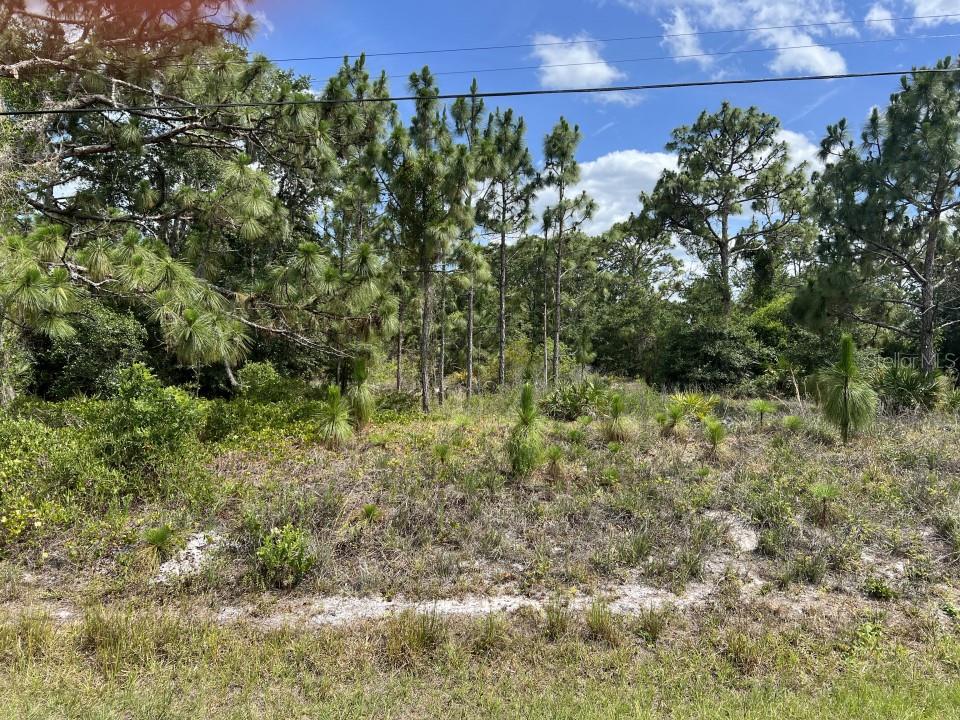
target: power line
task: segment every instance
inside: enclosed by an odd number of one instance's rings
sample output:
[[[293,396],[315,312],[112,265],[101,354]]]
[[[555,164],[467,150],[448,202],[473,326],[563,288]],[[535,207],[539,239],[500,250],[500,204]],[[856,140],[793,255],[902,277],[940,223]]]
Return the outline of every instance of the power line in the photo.
[[[426,97],[435,100],[448,100],[476,98],[494,98],[625,92],[707,87],[732,86],[890,77],[908,75],[947,74],[960,72],[960,68],[928,68],[850,73],[713,80],[557,89],[534,89],[469,93],[440,93]],[[402,96],[334,99],[317,98],[297,100],[158,105],[146,106],[120,106],[0,111],[0,117],[11,116],[73,115],[110,112],[159,112],[173,110],[191,110],[195,111],[263,107],[334,105],[413,101],[426,99],[415,95]]]
[[[822,47],[836,47],[921,40],[951,39],[960,37],[960,33],[931,35],[907,36],[828,43],[817,43],[724,51],[669,55],[645,56],[645,57],[561,63],[443,71],[430,70],[433,76],[473,75],[486,73],[600,65],[611,65],[666,60],[683,60],[730,56]],[[410,74],[396,74],[387,76],[392,79],[408,78]],[[327,79],[311,81],[313,85],[322,85],[328,83]]]
[[[823,28],[906,21],[931,20],[946,20],[960,18],[960,13],[942,13],[944,14],[903,16],[887,18],[834,21],[710,30],[599,38],[591,38],[496,45],[390,51],[368,53],[343,53],[334,55],[289,57],[283,58],[266,58],[268,62],[277,63],[334,60],[357,58],[362,54],[367,58],[459,53],[467,52],[517,49],[650,40],[732,34],[778,30]],[[204,61],[197,63],[172,63],[163,66],[170,67],[192,67],[196,65],[214,65],[247,64],[255,62],[254,58],[242,60]]]

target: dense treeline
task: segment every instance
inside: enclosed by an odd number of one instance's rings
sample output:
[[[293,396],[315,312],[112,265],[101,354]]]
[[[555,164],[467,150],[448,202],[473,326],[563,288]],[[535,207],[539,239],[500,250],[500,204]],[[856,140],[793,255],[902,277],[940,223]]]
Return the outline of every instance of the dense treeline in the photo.
[[[577,188],[579,128],[563,117],[545,138],[536,163],[524,121],[509,108],[486,107],[474,83],[466,97],[444,106],[429,67],[411,74],[407,90],[417,98],[407,118],[390,101],[386,77],[372,75],[364,58],[346,61],[313,103],[310,82],[242,49],[253,20],[229,0],[160,0],[139,8],[126,2],[53,1],[39,14],[19,0],[0,8],[0,97],[6,109],[59,111],[0,119],[0,402],[28,390],[53,398],[104,391],[118,367],[142,360],[167,382],[193,382],[203,394],[225,394],[237,385],[235,370],[252,361],[270,361],[285,374],[354,389],[372,371],[401,390],[418,392],[424,410],[454,388],[469,394],[526,378],[553,384],[592,368],[664,384],[798,393],[800,380],[834,356],[841,332],[850,332],[877,357],[914,356],[924,374],[948,364],[958,344],[957,207],[960,202],[960,73],[910,74],[859,135],[842,120],[826,129],[818,171],[792,161],[775,116],[725,103],[675,130],[665,147],[678,158],[628,219],[595,236],[584,231],[596,202]],[[532,211],[537,196],[548,200],[539,218]]]

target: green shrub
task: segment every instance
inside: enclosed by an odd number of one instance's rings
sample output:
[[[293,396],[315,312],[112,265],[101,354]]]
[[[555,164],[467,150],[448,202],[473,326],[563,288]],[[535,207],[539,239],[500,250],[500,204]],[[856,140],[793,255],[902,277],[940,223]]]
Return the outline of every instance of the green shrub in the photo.
[[[289,398],[289,383],[278,372],[270,362],[253,362],[245,365],[237,371],[237,378],[240,388],[240,394],[245,398],[254,402],[276,402]]]
[[[872,599],[882,601],[888,601],[897,597],[896,591],[882,578],[875,576],[871,576],[866,578],[863,584],[863,591],[866,596]]]
[[[126,472],[138,473],[145,480],[157,480],[168,470],[194,464],[199,456],[199,434],[205,420],[205,411],[203,405],[179,388],[163,386],[145,365],[135,364],[117,373],[115,398],[99,406],[88,416],[97,432],[104,458],[110,465]]]
[[[263,537],[257,550],[256,555],[261,576],[268,585],[277,588],[289,588],[298,584],[314,564],[315,559],[310,550],[308,534],[303,530],[288,524],[280,528],[274,527]]]
[[[72,315],[71,324],[75,331],[72,335],[49,340],[49,351],[38,353],[36,384],[40,393],[52,399],[65,399],[79,394],[94,395],[109,395],[112,378],[119,368],[126,367],[145,358],[146,329],[132,314],[115,311],[98,302],[88,301],[83,304],[82,310]]]
[[[0,547],[37,534],[42,530],[49,518],[61,522],[68,522],[93,507],[99,508],[139,487],[138,480],[107,466],[96,452],[98,446],[84,429],[75,427],[53,427],[34,420],[11,417],[0,415]]]

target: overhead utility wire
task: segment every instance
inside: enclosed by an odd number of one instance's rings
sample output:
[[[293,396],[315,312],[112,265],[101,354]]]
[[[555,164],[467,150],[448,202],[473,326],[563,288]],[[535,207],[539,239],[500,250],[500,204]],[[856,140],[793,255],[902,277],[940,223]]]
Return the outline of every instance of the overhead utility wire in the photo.
[[[666,60],[683,60],[773,52],[822,47],[828,48],[846,46],[921,40],[951,39],[960,37],[960,33],[911,36],[900,36],[887,38],[837,42],[833,43],[819,43],[734,50],[673,55],[663,55],[632,58],[589,61],[566,63],[553,63],[533,65],[442,71],[431,70],[432,76],[471,75],[486,73],[531,70],[537,70],[553,68],[622,64]],[[312,81],[312,85],[324,85],[329,81],[323,78]],[[408,78],[410,73],[387,76],[392,79]]]
[[[277,63],[328,60],[341,60],[345,58],[358,58],[361,54],[368,58],[382,57],[456,53],[465,52],[517,49],[560,46],[664,39],[780,30],[821,28],[919,20],[944,20],[960,18],[960,13],[944,13],[933,15],[919,15],[874,19],[847,20],[723,29],[601,38],[589,38],[496,45],[425,49],[356,53],[342,53],[333,55],[288,57],[284,58],[265,58],[270,62]],[[240,60],[204,61],[200,64],[210,65],[233,64],[248,64],[256,61],[253,59]],[[191,67],[193,63],[171,63],[163,66],[170,67]]]
[[[443,93],[425,96],[430,99],[445,100],[476,98],[493,98],[646,91],[672,89],[747,85],[889,77],[906,75],[947,74],[960,72],[960,68],[922,68],[911,70],[897,70],[811,75],[697,81],[556,89],[537,89],[467,93]],[[175,110],[195,110],[240,109],[244,108],[356,104],[411,101],[422,100],[426,97],[414,95],[403,96],[333,99],[316,98],[299,100],[157,105],[145,106],[118,106],[52,109],[16,110],[0,110],[0,117],[11,116],[65,115],[113,112],[153,112]]]

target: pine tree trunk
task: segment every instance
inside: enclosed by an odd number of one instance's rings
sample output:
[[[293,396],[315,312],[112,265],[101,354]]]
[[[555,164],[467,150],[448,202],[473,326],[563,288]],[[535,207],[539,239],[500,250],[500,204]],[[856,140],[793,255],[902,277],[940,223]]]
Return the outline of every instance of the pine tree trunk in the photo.
[[[2,315],[0,315],[0,408],[6,408],[10,406],[16,398],[16,390],[8,375],[11,373],[11,365],[13,360],[12,343],[5,330]]]
[[[545,388],[549,382],[548,359],[548,298],[549,296],[548,283],[546,248],[546,236],[544,242],[541,267],[542,267],[543,286],[542,311],[543,339],[543,384]]]
[[[721,239],[719,249],[720,289],[723,314],[727,315],[730,313],[732,305],[732,293],[730,283],[729,231],[729,220],[728,216],[725,212],[722,216]]]
[[[936,309],[934,295],[935,271],[940,217],[938,212],[931,218],[931,225],[928,231],[925,246],[923,281],[921,288],[921,314],[919,328],[919,344],[921,364],[921,368],[925,373],[933,372],[937,366],[937,361],[934,341],[936,317]]]
[[[498,386],[502,386],[505,382],[505,360],[506,326],[505,308],[507,272],[506,267],[506,233],[503,218],[501,215],[501,242],[499,250],[499,276],[498,280],[499,294],[498,323]]]
[[[559,365],[561,322],[561,287],[563,244],[563,214],[561,210],[558,231],[556,238],[555,263],[556,261],[555,274],[554,299],[554,339],[552,365],[552,378],[555,385],[559,382]],[[563,194],[561,187],[560,198],[561,207],[563,202]]]
[[[438,379],[438,404],[442,406],[445,399],[445,364],[446,336],[445,332],[446,328],[446,267],[444,261],[441,267],[441,292],[439,320],[439,336]]]
[[[224,359],[223,365],[230,387],[235,390],[239,389],[239,384],[228,362]]]
[[[471,280],[471,284],[468,293],[467,324],[467,355],[466,359],[467,371],[467,398],[468,402],[472,399],[473,393],[473,345],[474,323],[474,301],[475,293],[474,284]]]
[[[401,298],[398,307],[398,330],[396,338],[396,392],[399,393],[402,391],[402,365],[403,343],[403,316],[404,306],[401,292]]]
[[[422,270],[421,288],[422,292],[422,300],[419,357],[420,363],[421,407],[424,413],[430,411],[431,373],[430,351],[433,307],[433,289],[432,268],[428,267]]]

